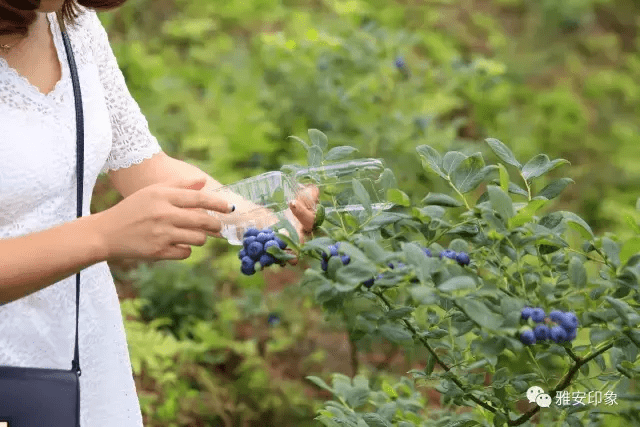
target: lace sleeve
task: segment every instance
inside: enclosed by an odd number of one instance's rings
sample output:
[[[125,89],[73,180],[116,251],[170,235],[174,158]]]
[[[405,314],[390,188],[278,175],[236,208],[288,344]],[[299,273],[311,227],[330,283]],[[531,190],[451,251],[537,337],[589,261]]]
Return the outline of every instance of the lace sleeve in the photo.
[[[106,102],[110,115],[113,136],[111,152],[100,173],[105,173],[109,170],[115,170],[128,167],[134,164],[138,164],[162,150],[157,140],[151,133],[146,119],[140,110],[139,106],[130,93],[109,42],[107,33],[94,10],[85,9],[85,21],[92,40],[94,56],[99,72],[101,81],[104,89]]]

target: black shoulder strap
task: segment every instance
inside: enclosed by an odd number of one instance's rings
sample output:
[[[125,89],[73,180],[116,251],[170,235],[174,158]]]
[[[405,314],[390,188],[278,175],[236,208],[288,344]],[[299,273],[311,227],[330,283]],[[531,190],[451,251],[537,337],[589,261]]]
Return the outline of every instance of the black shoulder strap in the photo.
[[[73,87],[75,101],[76,115],[77,145],[76,161],[77,189],[77,218],[82,217],[83,211],[83,180],[84,136],[84,125],[80,86],[75,62],[70,42],[67,34],[65,25],[60,13],[56,13],[57,18],[60,28],[68,60]],[[79,311],[80,281],[80,271],[76,275],[76,328],[74,358],[72,361],[72,368],[80,377],[81,373],[79,358],[78,331]]]

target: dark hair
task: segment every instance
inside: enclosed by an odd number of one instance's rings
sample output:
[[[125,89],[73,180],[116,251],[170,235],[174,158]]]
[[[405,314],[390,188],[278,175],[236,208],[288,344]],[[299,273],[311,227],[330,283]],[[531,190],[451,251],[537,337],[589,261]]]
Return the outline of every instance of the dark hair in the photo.
[[[28,35],[28,29],[36,18],[36,11],[40,6],[40,0],[0,0],[0,35],[11,35],[18,34],[24,36]],[[61,12],[65,25],[73,25],[78,16],[80,11],[77,5],[81,5],[88,8],[105,10],[115,8],[120,6],[127,0],[64,0]]]

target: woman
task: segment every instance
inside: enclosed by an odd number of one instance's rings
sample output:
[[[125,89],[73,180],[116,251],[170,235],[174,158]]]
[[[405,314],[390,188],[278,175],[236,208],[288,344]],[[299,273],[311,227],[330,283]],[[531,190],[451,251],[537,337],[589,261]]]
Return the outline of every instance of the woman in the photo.
[[[164,154],[128,89],[109,44],[108,37],[94,10],[115,8],[125,0],[76,0],[36,0],[0,0],[0,218],[0,365],[68,369],[73,355],[75,331],[75,274],[82,269],[79,324],[79,346],[81,362],[81,422],[84,427],[142,426],[142,418],[135,388],[120,308],[112,276],[106,261],[130,258],[146,260],[185,259],[191,254],[191,245],[203,246],[208,235],[219,236],[221,223],[202,209],[228,213],[233,207],[199,189],[220,187],[219,183],[198,168]],[[76,143],[74,98],[65,50],[55,12],[62,11],[78,69],[85,115],[84,205],[82,218],[76,219]],[[99,172],[108,172],[108,178],[125,199],[110,209],[90,215],[91,195]],[[311,229],[314,203],[303,200],[291,205],[300,231]]]

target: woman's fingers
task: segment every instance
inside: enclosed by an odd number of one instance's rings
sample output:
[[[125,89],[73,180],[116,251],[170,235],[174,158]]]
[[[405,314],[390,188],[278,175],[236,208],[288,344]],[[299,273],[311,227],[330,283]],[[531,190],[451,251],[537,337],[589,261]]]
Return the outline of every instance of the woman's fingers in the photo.
[[[223,198],[214,196],[200,190],[170,188],[172,187],[166,187],[162,189],[168,192],[168,199],[173,205],[182,208],[197,208],[204,209],[226,214],[235,211],[235,206]]]
[[[173,225],[182,229],[186,229],[201,230],[212,236],[219,236],[222,228],[222,224],[220,220],[213,216],[208,214],[205,209],[197,208],[184,208],[176,212],[174,219],[172,221]],[[188,215],[184,215],[184,210],[190,211]]]
[[[301,224],[302,226],[302,231],[307,232],[312,231],[315,218],[315,212],[309,208],[296,201],[293,201],[290,206],[292,212]]]

